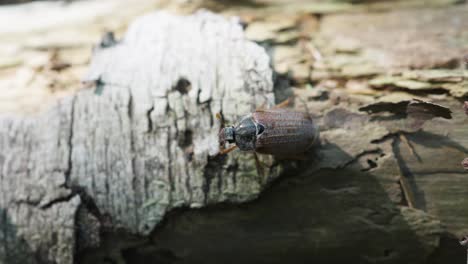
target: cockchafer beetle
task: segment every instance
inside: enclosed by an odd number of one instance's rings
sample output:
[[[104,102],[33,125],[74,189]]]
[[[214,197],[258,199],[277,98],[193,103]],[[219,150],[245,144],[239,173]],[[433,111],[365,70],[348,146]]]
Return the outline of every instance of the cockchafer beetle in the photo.
[[[217,116],[221,121],[221,129],[219,133],[220,155],[226,154],[237,148],[243,151],[253,151],[254,153],[269,154],[281,159],[303,159],[305,153],[317,140],[319,136],[319,129],[308,113],[295,111],[283,108],[289,104],[289,99],[270,109],[258,109],[252,113],[244,116],[236,126],[230,126],[224,127],[224,118],[219,113]],[[225,149],[226,143],[236,144]]]

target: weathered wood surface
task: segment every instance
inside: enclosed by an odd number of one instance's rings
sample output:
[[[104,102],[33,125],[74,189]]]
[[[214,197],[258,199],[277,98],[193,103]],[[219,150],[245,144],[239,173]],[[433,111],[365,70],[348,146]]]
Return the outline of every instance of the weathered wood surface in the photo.
[[[465,118],[459,100],[464,94],[465,71],[454,69],[459,61],[457,54],[464,52],[463,45],[456,44],[448,59],[439,53],[424,57],[431,48],[413,49],[402,46],[397,50],[414,55],[406,60],[394,60],[395,51],[384,44],[392,41],[374,40],[366,29],[369,23],[415,39],[434,36],[441,47],[450,46],[454,37],[463,42],[463,34],[450,31],[451,38],[440,37],[437,28],[418,36],[405,25],[405,20],[424,12],[427,19],[438,17],[438,24],[463,25],[465,5],[450,7],[451,19],[446,21],[437,10],[410,10],[402,17],[398,11],[373,15],[370,22],[356,15],[334,15],[320,19],[310,15],[294,17],[279,24],[267,18],[249,23],[245,33],[268,47],[272,65],[280,75],[274,89],[270,59],[264,49],[245,39],[242,28],[235,18],[226,19],[204,11],[184,18],[158,12],[141,18],[131,26],[123,40],[112,46],[95,50],[86,80],[96,85],[60,102],[47,113],[28,118],[1,117],[0,145],[1,185],[0,262],[45,263],[102,263],[108,261],[119,263],[282,263],[286,262],[415,263],[442,263],[453,260],[453,237],[466,232],[465,174],[460,165],[468,146],[464,136]],[[281,163],[265,175],[258,175],[251,156],[236,152],[223,159],[210,157],[216,153],[218,125],[213,115],[221,110],[230,122],[265,102],[274,102],[273,91],[278,99],[292,92],[296,94],[295,107],[313,113],[321,127],[321,146],[311,152],[309,161]],[[452,120],[435,119],[426,123],[421,131],[415,130],[410,119],[402,115],[387,113],[368,114],[359,108],[381,102],[399,103],[414,97],[429,100],[448,106],[455,112]],[[314,82],[315,88],[286,89],[280,84],[287,79],[299,86]],[[428,63],[448,69],[418,71],[411,69]],[[401,23],[387,25],[388,17],[398,17]],[[312,46],[303,45],[303,35],[309,36]],[[382,63],[380,53],[393,63]],[[268,191],[252,202],[269,185]],[[263,157],[266,164],[272,164],[268,157]]]
[[[56,101],[80,89],[80,80],[87,71],[91,55],[90,51],[105,31],[113,31],[117,36],[121,36],[125,31],[129,23],[137,17],[158,7],[162,2],[139,0],[132,1],[133,5],[129,8],[128,1],[122,0],[80,1],[70,1],[19,1],[30,2],[13,5],[0,5],[0,71],[0,113],[30,114],[46,110]]]
[[[243,37],[242,27],[234,19],[228,20],[209,13],[200,12],[194,15],[182,18],[162,13],[151,14],[141,18],[132,25],[123,40],[114,46],[96,51],[86,81],[98,83],[96,89],[83,92],[75,101],[74,109],[73,150],[72,154],[74,169],[70,176],[71,184],[79,184],[94,198],[98,207],[109,213],[116,225],[128,228],[133,232],[145,234],[149,233],[169,209],[182,206],[199,207],[215,202],[238,202],[251,200],[256,197],[265,184],[276,177],[275,172],[264,177],[250,173],[256,171],[253,162],[242,162],[240,153],[224,158],[217,157],[219,124],[215,117],[215,113],[222,113],[229,120],[235,120],[240,117],[239,113],[247,113],[264,103],[271,104],[273,100],[272,72],[269,66],[269,58],[263,49]],[[120,186],[112,182],[126,183]],[[119,204],[112,201],[118,198]]]
[[[124,39],[113,46],[96,50],[86,81],[96,85],[62,102],[43,116],[25,119],[4,117],[1,125],[2,197],[0,204],[4,221],[2,236],[7,247],[0,256],[8,263],[21,254],[31,262],[45,262],[72,263],[75,233],[75,215],[82,206],[96,217],[100,225],[128,230],[132,233],[145,235],[151,232],[167,211],[177,207],[199,207],[218,202],[240,202],[254,199],[266,184],[279,175],[273,171],[264,177],[256,175],[254,163],[239,153],[223,158],[216,158],[218,145],[217,136],[219,125],[215,119],[215,113],[222,112],[230,121],[239,118],[238,113],[249,113],[259,104],[273,102],[272,72],[266,52],[257,45],[245,39],[241,25],[235,19],[227,20],[211,13],[201,12],[192,16],[178,17],[163,13],[156,13],[141,18],[132,25]],[[31,255],[10,249],[19,247],[7,242],[16,240],[31,247]],[[82,227],[85,237],[88,231],[87,227]]]

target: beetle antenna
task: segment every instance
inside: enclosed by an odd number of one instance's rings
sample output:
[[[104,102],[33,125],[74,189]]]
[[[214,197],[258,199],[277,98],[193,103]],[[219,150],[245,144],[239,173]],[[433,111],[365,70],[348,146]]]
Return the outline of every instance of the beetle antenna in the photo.
[[[283,101],[276,105],[271,108],[275,109],[286,108],[290,106],[294,99],[294,97],[292,96],[290,97],[289,97]]]
[[[230,147],[229,148],[220,150],[219,155],[223,155],[228,153],[236,149],[237,147],[237,145],[234,145]]]
[[[218,119],[219,120],[221,125],[220,124],[220,129],[224,128],[225,126],[225,121],[224,117],[221,112],[217,112],[219,113],[216,113],[216,119]]]

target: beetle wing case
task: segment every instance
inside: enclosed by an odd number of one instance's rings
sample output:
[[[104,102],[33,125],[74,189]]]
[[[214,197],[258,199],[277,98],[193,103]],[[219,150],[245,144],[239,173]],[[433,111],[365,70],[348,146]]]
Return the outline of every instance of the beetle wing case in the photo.
[[[254,122],[261,124],[264,128],[264,132],[257,136],[255,150],[260,153],[269,154],[279,156],[297,155],[306,152],[314,143],[318,138],[319,130],[307,113],[300,112],[283,109],[271,109],[269,110],[260,110],[253,113],[252,115]]]

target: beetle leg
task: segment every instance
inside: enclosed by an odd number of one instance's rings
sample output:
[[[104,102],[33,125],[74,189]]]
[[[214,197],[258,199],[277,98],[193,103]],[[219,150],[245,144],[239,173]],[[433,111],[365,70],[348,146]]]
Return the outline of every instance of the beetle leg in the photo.
[[[229,148],[220,150],[219,155],[223,155],[227,154],[232,151],[236,149],[237,147],[238,146],[234,145],[230,147]]]
[[[262,165],[256,152],[253,153],[255,160],[256,168],[257,170],[257,174],[262,177],[264,176],[264,169]]]
[[[276,105],[272,107],[273,109],[278,108],[283,108],[289,106],[289,105],[291,102],[292,101],[291,98],[289,98]]]

